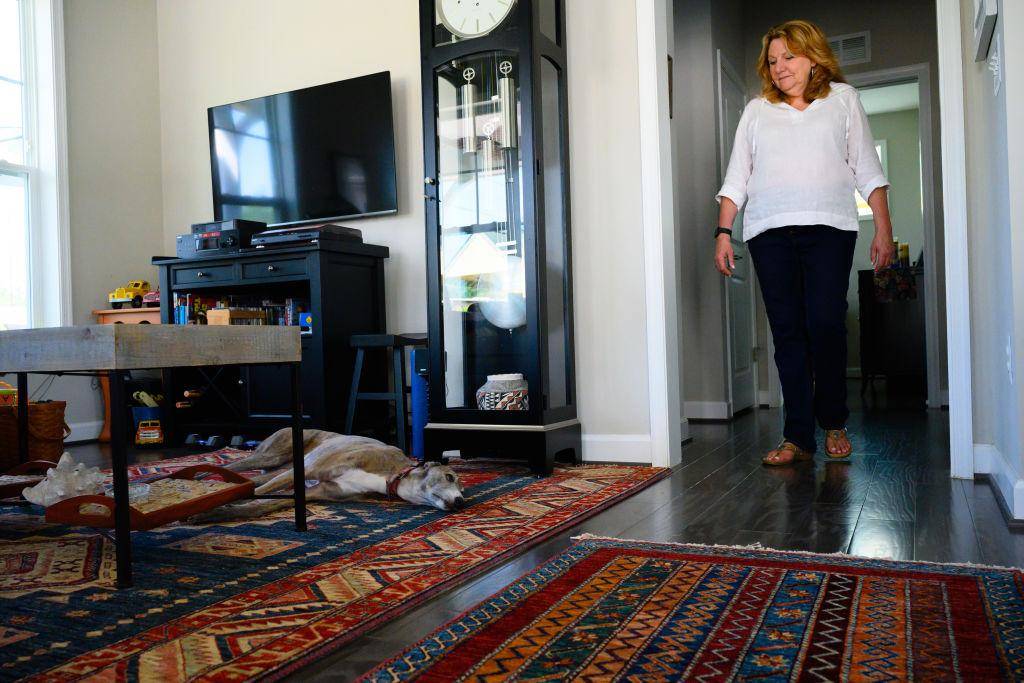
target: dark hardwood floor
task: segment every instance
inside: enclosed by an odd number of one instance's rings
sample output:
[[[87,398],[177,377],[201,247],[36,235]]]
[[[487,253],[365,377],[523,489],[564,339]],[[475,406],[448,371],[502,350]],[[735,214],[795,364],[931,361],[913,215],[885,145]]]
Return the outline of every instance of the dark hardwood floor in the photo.
[[[418,608],[364,636],[292,677],[296,680],[343,681],[353,679],[567,547],[571,537],[584,533],[644,540],[739,545],[759,543],[771,548],[935,561],[967,562],[1011,566],[1024,566],[1024,534],[1010,533],[987,484],[949,479],[948,415],[945,411],[919,409],[882,398],[862,404],[851,383],[850,437],[856,451],[850,462],[826,462],[820,451],[815,461],[782,468],[763,468],[759,458],[781,438],[781,410],[755,410],[727,424],[690,424],[693,440],[682,448],[682,463],[668,478],[475,579],[433,599]],[[96,445],[74,448],[79,457],[103,457]]]

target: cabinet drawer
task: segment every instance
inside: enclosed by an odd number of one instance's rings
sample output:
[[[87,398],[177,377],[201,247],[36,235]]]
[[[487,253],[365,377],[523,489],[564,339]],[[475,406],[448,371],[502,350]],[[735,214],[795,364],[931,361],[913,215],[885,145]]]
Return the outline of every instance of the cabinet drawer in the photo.
[[[242,268],[242,279],[258,279],[288,276],[301,276],[307,274],[307,260],[303,258],[292,258],[243,263]]]
[[[205,266],[199,265],[173,269],[173,285],[192,284],[201,284],[230,281],[234,279],[234,266],[230,265]]]

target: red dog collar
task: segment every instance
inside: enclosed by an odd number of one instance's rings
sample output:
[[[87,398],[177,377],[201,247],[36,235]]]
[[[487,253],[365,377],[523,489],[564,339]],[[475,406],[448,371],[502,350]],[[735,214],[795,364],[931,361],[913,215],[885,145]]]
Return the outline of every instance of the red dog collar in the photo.
[[[397,491],[400,482],[411,472],[421,466],[419,463],[404,469],[395,476],[387,481],[387,487],[386,491],[389,499],[400,500]]]

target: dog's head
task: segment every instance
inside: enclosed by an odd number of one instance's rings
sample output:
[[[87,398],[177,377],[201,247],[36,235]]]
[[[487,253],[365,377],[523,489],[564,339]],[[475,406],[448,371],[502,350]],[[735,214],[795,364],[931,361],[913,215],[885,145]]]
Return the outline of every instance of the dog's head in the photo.
[[[427,462],[415,469],[407,476],[407,480],[415,485],[416,494],[426,503],[445,511],[457,511],[465,508],[465,502],[462,486],[457,473],[450,467],[434,462]]]

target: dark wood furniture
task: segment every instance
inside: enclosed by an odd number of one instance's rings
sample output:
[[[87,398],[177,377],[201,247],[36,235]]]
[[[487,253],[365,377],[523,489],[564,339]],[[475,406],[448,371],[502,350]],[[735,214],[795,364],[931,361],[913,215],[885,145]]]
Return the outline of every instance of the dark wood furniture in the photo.
[[[174,325],[97,325],[0,331],[0,372],[18,373],[19,456],[23,462],[28,461],[28,374],[96,376],[100,372],[106,372],[109,378],[112,405],[126,405],[125,376],[130,370],[211,366],[282,365],[290,377],[290,415],[285,417],[292,430],[293,470],[296,483],[304,481],[302,417],[300,406],[300,370],[301,352],[298,329],[293,327],[172,326]],[[111,443],[112,475],[114,496],[113,519],[118,588],[132,585],[131,550],[131,508],[129,504],[126,411],[113,409]],[[297,486],[293,493],[296,529],[306,530],[305,487]],[[224,502],[228,498],[210,498],[204,507],[181,508],[175,512],[191,514]]]
[[[302,406],[306,426],[340,432],[344,429],[346,403],[355,354],[348,342],[352,334],[385,332],[384,260],[390,254],[386,247],[353,241],[313,244],[197,259],[153,258],[160,270],[161,316],[164,323],[172,323],[175,296],[185,294],[212,297],[234,295],[280,300],[292,298],[308,302],[313,319],[311,334],[302,336]],[[165,371],[164,392],[167,402],[165,433],[170,443],[179,442],[189,433],[245,434],[251,438],[268,435],[289,409],[287,372],[279,368],[257,367],[229,371],[198,368]],[[375,359],[369,362],[363,373],[379,386],[386,382],[386,364]],[[174,409],[189,388],[206,390],[190,409]]]
[[[395,402],[395,426],[397,447],[404,452],[408,453],[406,434],[408,423],[407,403],[406,399],[405,364],[406,348],[426,346],[428,335],[421,333],[392,335],[386,334],[362,335],[354,335],[351,339],[351,346],[356,349],[356,357],[348,403],[345,426],[345,434],[353,433],[354,420],[358,401],[362,400]],[[390,349],[392,357],[392,379],[390,391],[367,392],[360,391],[362,370],[366,357],[366,350],[377,349],[384,352]]]
[[[581,460],[581,432],[575,397],[567,98],[567,60],[564,0],[518,0],[491,30],[481,35],[448,23],[436,0],[420,0],[420,32],[425,184],[429,348],[429,421],[424,430],[425,458],[438,460],[446,449],[459,449],[464,457],[481,454],[528,459],[535,473],[550,474],[556,459]],[[477,391],[494,375],[521,375],[526,383],[526,401],[478,401]]]
[[[912,299],[885,301],[878,301],[875,290],[874,274],[872,270],[858,270],[858,288],[860,312],[860,359],[862,382],[860,393],[864,394],[869,387],[874,391],[874,378],[886,377],[886,392],[927,396],[926,368],[924,288],[924,274],[922,268],[913,268],[909,271],[914,281],[917,296]]]

